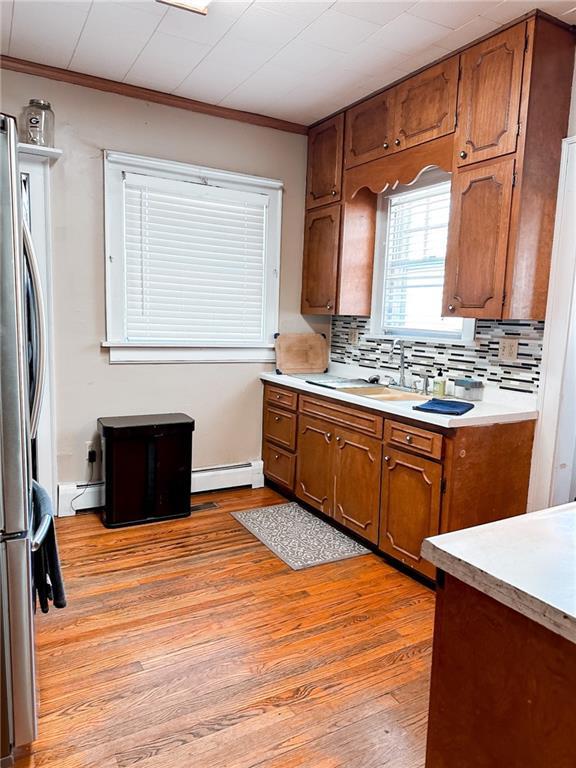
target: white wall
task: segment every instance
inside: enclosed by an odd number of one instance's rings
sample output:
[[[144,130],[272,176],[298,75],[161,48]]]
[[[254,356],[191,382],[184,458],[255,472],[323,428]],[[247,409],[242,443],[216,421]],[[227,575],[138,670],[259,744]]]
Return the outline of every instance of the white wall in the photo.
[[[102,149],[110,149],[282,179],[285,184],[282,236],[280,331],[308,331],[312,329],[299,313],[306,159],[306,137],[198,114],[23,74],[1,71],[2,109],[15,115],[33,97],[50,100],[56,115],[56,144],[65,154],[52,168],[54,312],[58,481],[76,481],[86,477],[85,444],[95,433],[97,417],[124,414],[183,411],[196,419],[193,461],[195,467],[241,462],[260,457],[261,423],[261,387],[257,373],[272,366],[248,364],[109,365],[107,352],[99,347],[105,336]]]

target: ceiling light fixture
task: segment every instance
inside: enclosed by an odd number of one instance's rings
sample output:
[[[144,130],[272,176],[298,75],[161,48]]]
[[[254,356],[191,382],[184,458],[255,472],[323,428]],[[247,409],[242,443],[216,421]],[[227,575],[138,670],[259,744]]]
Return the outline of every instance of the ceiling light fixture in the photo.
[[[199,14],[206,15],[211,0],[155,0],[157,2]]]

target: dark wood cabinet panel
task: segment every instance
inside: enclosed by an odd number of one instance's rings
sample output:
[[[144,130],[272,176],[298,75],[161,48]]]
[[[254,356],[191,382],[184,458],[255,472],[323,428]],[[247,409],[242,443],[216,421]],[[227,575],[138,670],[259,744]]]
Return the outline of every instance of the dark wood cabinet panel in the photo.
[[[296,459],[295,455],[286,451],[271,443],[265,441],[263,448],[264,475],[273,481],[282,485],[291,490],[294,488],[295,465]]]
[[[368,435],[380,438],[383,432],[383,420],[382,416],[326,398],[319,398],[304,394],[300,398],[300,412],[315,417],[326,419],[332,422],[352,429],[356,432],[362,432]]]
[[[328,515],[332,515],[333,480],[333,457],[334,427],[329,422],[300,415],[298,427],[298,445],[295,492],[298,497],[316,509]]]
[[[452,182],[451,205],[444,288],[443,314],[466,317],[499,319],[502,315],[506,271],[509,227],[515,160],[511,157],[477,167],[460,170],[454,174]]]
[[[279,409],[268,406],[264,408],[263,429],[265,438],[289,450],[294,450],[296,445],[297,417],[295,413],[289,413]]]
[[[344,115],[340,114],[316,126],[310,130],[308,139],[307,208],[311,208],[339,201],[341,197],[342,183],[342,167],[344,124]]]
[[[523,68],[526,42],[526,24],[522,23],[490,38],[463,52],[460,59],[461,75],[458,122],[455,140],[456,164],[462,166],[490,159],[516,151],[521,97]]]
[[[383,463],[379,547],[383,551],[431,578],[435,578],[435,568],[420,556],[422,542],[426,537],[438,534],[440,525],[442,466],[436,462],[386,447]]]
[[[334,518],[343,525],[374,544],[378,543],[382,445],[380,441],[355,432],[351,432],[337,429],[334,445]]]
[[[395,107],[395,101],[396,93],[395,89],[389,89],[357,105],[346,112],[345,151],[345,166],[350,167],[376,159],[392,152],[394,147]]]
[[[302,314],[320,314],[331,315],[335,313],[338,275],[341,206],[337,204],[307,213],[305,221],[303,269],[301,308]]]
[[[451,133],[455,130],[459,69],[459,58],[455,57],[432,67],[400,84],[397,88],[395,117],[396,123],[394,146],[395,150],[402,150]]]

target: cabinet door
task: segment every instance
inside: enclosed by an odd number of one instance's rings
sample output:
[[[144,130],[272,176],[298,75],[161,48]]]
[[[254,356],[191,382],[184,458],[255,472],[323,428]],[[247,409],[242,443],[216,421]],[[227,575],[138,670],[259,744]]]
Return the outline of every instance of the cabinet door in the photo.
[[[298,497],[320,511],[332,516],[333,466],[333,426],[328,422],[303,416],[299,417],[296,481],[296,487],[295,492]]]
[[[379,513],[381,476],[382,445],[379,440],[358,433],[338,429],[336,433],[334,452],[334,518],[343,525],[374,544],[378,544]]]
[[[428,69],[407,80],[397,88],[396,126],[394,146],[397,151],[449,134],[454,131],[456,123],[456,112],[459,68],[457,56]]]
[[[439,532],[442,468],[441,464],[413,455],[385,447],[382,476],[382,493],[379,544],[381,550],[431,578],[435,578],[435,567],[421,557],[420,551],[423,539]]]
[[[394,144],[394,125],[395,89],[390,89],[357,105],[346,112],[345,153],[345,167],[352,167],[376,159],[392,152]]]
[[[459,114],[455,140],[456,163],[461,166],[515,152],[517,143],[518,127],[526,30],[525,24],[520,24],[470,48],[461,55],[461,78],[459,100]]]
[[[301,309],[303,314],[319,314],[334,315],[337,289],[341,209],[339,204],[312,211],[306,214],[305,223],[303,270]]]
[[[344,115],[340,114],[333,118],[324,122],[310,130],[308,141],[307,201],[307,208],[313,208],[317,206],[339,201],[341,196],[343,143],[344,131]]]
[[[498,319],[502,316],[512,192],[514,173],[514,157],[505,159],[477,168],[459,170],[453,175],[451,195],[451,207],[445,272],[443,314],[466,317]]]

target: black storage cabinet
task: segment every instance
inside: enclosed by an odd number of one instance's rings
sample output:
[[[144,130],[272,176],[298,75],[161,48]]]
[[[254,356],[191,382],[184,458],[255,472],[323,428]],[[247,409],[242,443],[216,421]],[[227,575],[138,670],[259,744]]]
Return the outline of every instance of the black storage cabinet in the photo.
[[[193,419],[181,413],[134,416],[98,418],[98,430],[102,438],[103,461],[105,480],[105,508],[102,521],[106,527],[118,527],[182,517],[190,515],[190,497]]]

